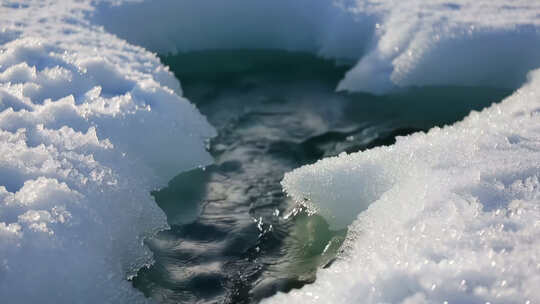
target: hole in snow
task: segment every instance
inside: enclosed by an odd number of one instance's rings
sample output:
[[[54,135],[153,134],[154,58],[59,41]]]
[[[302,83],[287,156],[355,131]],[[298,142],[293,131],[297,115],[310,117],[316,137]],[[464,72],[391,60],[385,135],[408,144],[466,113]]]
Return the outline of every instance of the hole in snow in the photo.
[[[396,137],[454,122],[465,116],[472,109],[480,109],[506,96],[511,91],[485,88],[447,87],[412,88],[396,94],[383,96],[339,93],[335,91],[336,85],[350,66],[319,58],[307,53],[270,50],[212,50],[161,56],[163,63],[169,66],[181,82],[185,96],[190,99],[218,130],[218,136],[211,141],[209,148],[215,160],[215,165],[181,174],[171,181],[168,187],[154,193],[157,202],[166,213],[172,229],[161,233],[147,243],[155,254],[156,264],[140,271],[133,284],[147,295],[166,303],[180,302],[228,302],[241,303],[256,302],[279,291],[286,291],[314,281],[316,269],[332,264],[347,233],[345,227],[363,210],[393,185],[381,168],[368,166],[362,184],[365,190],[360,203],[347,195],[347,189],[353,181],[343,176],[340,208],[326,202],[340,200],[334,197],[310,197],[320,210],[315,214],[304,204],[299,205],[284,196],[280,183],[284,173],[303,165],[344,152],[354,152],[394,143]],[[325,184],[313,184],[324,190]]]

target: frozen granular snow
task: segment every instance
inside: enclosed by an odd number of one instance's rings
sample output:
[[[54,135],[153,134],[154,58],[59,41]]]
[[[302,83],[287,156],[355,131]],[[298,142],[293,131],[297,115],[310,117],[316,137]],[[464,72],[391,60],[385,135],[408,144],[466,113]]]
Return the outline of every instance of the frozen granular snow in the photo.
[[[36,302],[59,303],[131,303],[148,301],[125,280],[142,266],[151,262],[151,252],[141,244],[144,237],[166,227],[165,216],[150,196],[150,191],[164,184],[180,171],[211,163],[211,158],[205,149],[204,140],[214,135],[214,130],[191,104],[181,96],[180,85],[153,54],[125,42],[86,22],[81,12],[92,8],[80,2],[38,1],[4,3],[0,10],[0,205],[0,296],[5,303],[29,303]]]
[[[536,303],[540,301],[540,146],[540,69],[530,74],[530,81],[506,100],[481,112],[473,112],[463,121],[450,126],[399,138],[394,146],[377,148],[364,152],[324,159],[312,165],[305,166],[287,174],[283,181],[284,188],[293,199],[310,203],[336,228],[350,227],[342,256],[328,269],[320,270],[316,283],[286,294],[280,294],[264,303]]]

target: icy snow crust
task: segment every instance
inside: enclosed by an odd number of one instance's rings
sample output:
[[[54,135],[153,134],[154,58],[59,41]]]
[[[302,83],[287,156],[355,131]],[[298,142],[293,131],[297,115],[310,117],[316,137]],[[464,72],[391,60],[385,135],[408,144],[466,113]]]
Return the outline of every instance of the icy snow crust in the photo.
[[[341,258],[328,269],[319,271],[317,281],[313,284],[287,294],[280,294],[264,303],[540,303],[540,162],[540,69],[531,74],[531,81],[502,103],[480,112],[473,112],[463,121],[454,125],[400,138],[394,146],[376,148],[365,152],[325,159],[287,174],[282,183],[288,194],[298,201],[306,200],[316,208],[338,229],[352,222]]]
[[[142,244],[142,238],[166,227],[165,216],[150,196],[150,190],[163,185],[180,171],[210,163],[211,159],[204,147],[204,139],[214,135],[214,130],[188,101],[180,97],[180,84],[160,63],[157,57],[139,47],[135,47],[86,22],[82,13],[92,7],[79,2],[55,1],[4,2],[0,4],[0,158],[0,303],[135,303],[148,301],[125,280],[143,265],[151,262],[151,253]]]
[[[47,302],[52,303],[132,303],[148,301],[125,280],[152,257],[142,244],[143,238],[166,226],[165,217],[148,194],[179,172],[211,161],[203,143],[215,131],[189,102],[181,97],[180,85],[154,55],[107,32],[113,32],[130,42],[158,52],[221,48],[274,48],[309,51],[328,57],[359,61],[340,83],[338,89],[379,93],[414,85],[481,85],[520,87],[527,71],[540,66],[540,4],[532,1],[332,1],[194,1],[113,1],[0,1],[0,279],[0,298],[7,303]],[[400,139],[395,146],[324,160],[286,175],[283,187],[297,200],[309,199],[336,229],[352,223],[343,257],[321,273],[315,284],[286,295],[281,294],[267,302],[402,303],[451,302],[540,303],[540,244],[539,172],[540,156],[540,72],[531,74],[531,82],[501,104],[471,115],[461,124]]]

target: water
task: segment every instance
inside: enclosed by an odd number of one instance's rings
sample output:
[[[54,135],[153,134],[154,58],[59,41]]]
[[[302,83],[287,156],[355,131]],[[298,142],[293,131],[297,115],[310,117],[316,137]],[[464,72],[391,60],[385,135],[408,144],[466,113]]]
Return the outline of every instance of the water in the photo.
[[[157,202],[167,215],[171,228],[146,242],[154,253],[156,262],[152,267],[140,271],[132,283],[147,295],[165,303],[252,303],[278,292],[298,288],[314,280],[317,268],[326,267],[339,257],[339,248],[346,234],[346,230],[332,231],[324,220],[302,203],[289,200],[281,190],[280,182],[284,173],[302,165],[343,152],[354,152],[382,145],[392,144],[397,136],[451,123],[462,118],[472,109],[480,109],[508,95],[510,91],[502,89],[449,87],[414,88],[388,96],[335,93],[334,87],[350,67],[346,61],[337,63],[307,54],[265,50],[236,50],[232,51],[209,51],[163,56],[162,60],[182,82],[184,93],[218,130],[219,135],[209,143],[209,149],[215,159],[215,165],[181,174],[171,181],[168,187],[153,193]]]

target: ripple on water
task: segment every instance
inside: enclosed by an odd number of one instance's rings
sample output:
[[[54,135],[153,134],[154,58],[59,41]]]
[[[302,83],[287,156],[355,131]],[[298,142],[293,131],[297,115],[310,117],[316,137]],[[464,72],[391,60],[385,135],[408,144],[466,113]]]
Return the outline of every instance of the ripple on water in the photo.
[[[329,266],[335,258],[346,235],[346,230],[332,231],[322,217],[307,211],[305,207],[289,200],[282,191],[280,183],[284,173],[302,165],[343,152],[354,152],[395,142],[395,138],[461,119],[472,109],[479,109],[503,98],[510,91],[485,88],[433,88],[413,89],[387,96],[335,93],[335,87],[349,66],[337,66],[331,61],[320,59],[308,54],[276,51],[209,51],[168,56],[161,58],[181,80],[185,94],[218,130],[219,135],[211,141],[210,150],[215,159],[215,165],[181,174],[171,181],[168,187],[153,193],[157,202],[167,215],[171,228],[146,241],[155,256],[156,263],[148,269],[141,269],[132,283],[146,294],[164,303],[252,303],[280,291],[286,291],[314,281],[317,268]]]

